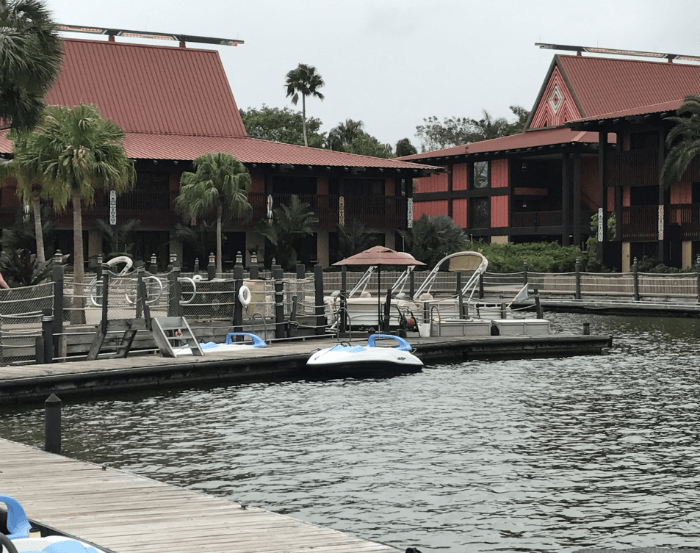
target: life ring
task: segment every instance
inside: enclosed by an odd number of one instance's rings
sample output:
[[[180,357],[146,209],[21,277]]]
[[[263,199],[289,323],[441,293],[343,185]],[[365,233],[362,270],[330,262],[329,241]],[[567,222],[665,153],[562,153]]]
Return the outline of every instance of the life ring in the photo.
[[[239,300],[242,306],[246,307],[250,304],[252,299],[252,295],[250,290],[247,286],[243,285],[240,289],[238,295]]]

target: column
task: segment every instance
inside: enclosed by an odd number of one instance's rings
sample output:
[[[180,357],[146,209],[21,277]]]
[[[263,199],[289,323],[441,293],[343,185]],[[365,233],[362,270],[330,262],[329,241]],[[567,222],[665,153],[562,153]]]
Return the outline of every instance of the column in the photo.
[[[570,246],[571,222],[571,194],[569,172],[569,153],[563,153],[562,156],[562,212],[562,246]]]
[[[580,247],[581,245],[581,155],[577,152],[573,157],[573,218],[573,244]]]
[[[599,197],[598,218],[598,228],[597,237],[598,241],[597,248],[597,257],[600,262],[604,262],[604,251],[608,236],[606,220],[608,209],[606,179],[606,173],[607,135],[607,131],[599,131],[598,157],[599,179],[599,188],[598,193]]]

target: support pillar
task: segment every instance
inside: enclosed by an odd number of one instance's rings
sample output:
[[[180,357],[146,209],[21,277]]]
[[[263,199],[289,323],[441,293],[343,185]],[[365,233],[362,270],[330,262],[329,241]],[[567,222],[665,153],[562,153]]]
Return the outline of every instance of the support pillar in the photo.
[[[597,258],[602,264],[604,261],[604,252],[606,243],[608,240],[607,224],[608,203],[607,198],[606,175],[606,168],[607,146],[608,135],[607,131],[599,131],[598,157],[599,181],[598,191],[599,201],[598,213],[597,246]]]
[[[693,268],[692,249],[692,241],[682,241],[682,269],[685,270]]]
[[[630,255],[631,249],[629,240],[622,242],[622,263],[621,272],[626,273],[630,273],[631,263],[631,259]]]
[[[316,234],[317,244],[317,254],[318,264],[323,267],[330,267],[329,254],[329,231],[318,230]]]
[[[658,258],[661,263],[668,263],[669,249],[665,239],[666,235],[668,216],[668,196],[666,187],[661,178],[661,173],[665,158],[665,149],[664,151],[665,141],[664,131],[662,127],[658,132],[658,164],[659,178],[658,201],[658,222],[657,227],[658,237]]]
[[[570,246],[571,224],[571,194],[570,183],[569,160],[569,153],[562,153],[562,173],[561,177],[562,181],[562,246]]]
[[[100,234],[97,230],[88,230],[88,266],[92,268],[96,267],[97,263],[97,256],[102,253],[102,238]]]
[[[581,172],[581,155],[577,152],[573,157],[573,189],[572,193],[573,197],[573,215],[572,219],[573,229],[573,244],[577,246],[581,247]]]

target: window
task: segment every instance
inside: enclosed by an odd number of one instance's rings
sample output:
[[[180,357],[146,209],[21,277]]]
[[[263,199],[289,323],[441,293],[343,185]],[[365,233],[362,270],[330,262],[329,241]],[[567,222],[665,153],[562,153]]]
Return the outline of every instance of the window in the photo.
[[[470,222],[471,220],[470,228],[475,229],[490,228],[489,202],[489,198],[472,198],[469,200],[470,208]]]
[[[479,161],[473,163],[472,178],[471,180],[473,189],[484,189],[489,187],[489,161]]]

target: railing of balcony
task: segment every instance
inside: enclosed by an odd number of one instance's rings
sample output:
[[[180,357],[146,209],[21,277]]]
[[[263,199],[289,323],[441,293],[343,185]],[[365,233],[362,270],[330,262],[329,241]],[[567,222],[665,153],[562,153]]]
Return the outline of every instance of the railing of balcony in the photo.
[[[374,196],[345,196],[345,225],[352,224],[353,220],[357,220],[363,224],[366,228],[404,228],[406,224],[406,199],[402,197]]]
[[[628,185],[637,186],[658,185],[659,179],[659,152],[656,148],[606,153],[606,180],[608,186],[619,186]]]
[[[648,241],[657,239],[658,235],[658,206],[654,205],[648,206],[628,206],[622,207],[621,214],[622,218],[621,225],[622,241]]]
[[[544,227],[561,226],[563,223],[563,217],[561,209],[556,211],[517,212],[513,212],[512,217],[512,226],[521,228],[526,227]]]
[[[679,224],[681,227],[681,236],[683,240],[700,240],[700,204],[683,204],[679,205],[670,205],[669,223],[674,224]]]

